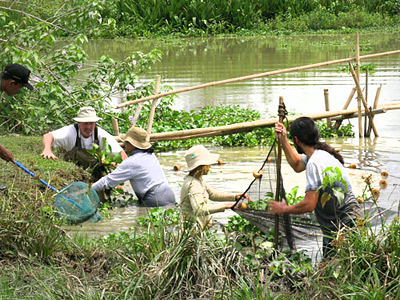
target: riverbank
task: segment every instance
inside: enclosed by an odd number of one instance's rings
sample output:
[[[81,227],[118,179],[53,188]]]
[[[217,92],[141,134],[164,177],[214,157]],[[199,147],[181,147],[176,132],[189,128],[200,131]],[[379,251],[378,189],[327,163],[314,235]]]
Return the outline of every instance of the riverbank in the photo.
[[[0,194],[0,235],[2,242],[0,249],[0,297],[7,299],[67,299],[115,299],[123,295],[123,299],[139,298],[144,299],[196,299],[200,297],[212,299],[308,299],[317,295],[340,299],[354,299],[355,295],[361,298],[367,295],[384,293],[394,300],[400,291],[397,270],[399,261],[393,258],[398,256],[398,233],[400,226],[397,221],[386,223],[387,217],[374,216],[374,209],[366,217],[371,220],[350,233],[338,244],[339,253],[338,259],[315,264],[301,251],[291,253],[283,252],[271,257],[267,244],[259,243],[259,237],[252,239],[253,231],[242,230],[222,237],[212,232],[199,232],[191,230],[184,230],[177,210],[144,210],[142,215],[120,215],[132,223],[127,227],[121,226],[121,218],[101,220],[109,226],[120,226],[120,230],[93,238],[86,236],[85,225],[65,227],[51,209],[54,200],[39,182],[10,164],[0,161],[6,178],[2,176],[1,180],[9,185],[9,195]],[[0,137],[0,142],[11,149],[15,156],[38,174],[59,187],[84,174],[72,164],[60,161],[45,161],[38,157],[41,150],[41,137],[13,137]],[[232,148],[228,150],[219,149],[225,165],[214,166],[209,178],[217,188],[228,190],[240,189],[240,182],[248,182],[253,168],[263,159],[264,148],[244,149],[241,155],[238,149]],[[173,176],[181,179],[184,173],[173,171],[173,164],[183,164],[182,152],[161,154],[160,159],[170,181]],[[396,186],[390,172],[387,190],[382,192],[377,204],[382,209],[386,209],[386,204],[394,206],[393,190]],[[334,146],[343,145],[341,150],[347,161],[356,162],[357,152],[366,153],[361,149],[348,147],[355,142],[337,141]],[[384,163],[381,156],[374,161],[360,160],[355,169],[348,169],[353,173],[352,178],[359,177],[358,186],[362,187],[363,163]],[[284,165],[283,174],[287,188],[302,180],[296,180]],[[382,226],[374,227],[369,223],[378,221]],[[254,246],[248,248],[240,245],[245,242]],[[367,206],[376,207],[373,202],[369,201]],[[374,150],[383,153],[379,146]],[[374,183],[379,175],[375,172]],[[57,173],[61,180],[55,181]],[[133,223],[133,218],[141,219]]]

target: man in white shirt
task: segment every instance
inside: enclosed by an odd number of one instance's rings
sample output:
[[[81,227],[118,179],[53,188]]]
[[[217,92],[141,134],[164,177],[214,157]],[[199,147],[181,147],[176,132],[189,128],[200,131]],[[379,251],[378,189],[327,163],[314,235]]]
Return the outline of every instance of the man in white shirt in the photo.
[[[127,158],[127,156],[125,152],[112,135],[96,125],[97,121],[102,120],[96,115],[96,111],[91,107],[82,107],[79,111],[77,117],[72,119],[78,123],[74,125],[69,125],[48,133],[43,136],[43,143],[44,149],[40,156],[46,159],[57,159],[56,155],[52,152],[52,147],[60,147],[66,151],[64,159],[75,162],[79,165],[85,168],[91,167],[96,163],[93,156],[87,152],[87,149],[93,149],[92,143],[98,144],[100,148],[104,148],[104,138],[114,154],[120,153],[123,160]]]

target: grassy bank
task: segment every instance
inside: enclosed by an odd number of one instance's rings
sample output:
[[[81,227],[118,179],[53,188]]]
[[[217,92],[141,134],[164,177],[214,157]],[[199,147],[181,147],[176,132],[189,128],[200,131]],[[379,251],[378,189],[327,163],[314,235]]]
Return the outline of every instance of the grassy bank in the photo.
[[[279,252],[276,256],[264,242],[270,241],[271,236],[261,235],[237,216],[222,235],[212,231],[202,232],[184,225],[177,209],[153,209],[131,231],[115,233],[101,238],[89,238],[84,235],[71,235],[63,228],[63,224],[53,211],[54,197],[39,182],[10,164],[0,160],[2,172],[1,183],[9,186],[8,195],[0,192],[0,237],[2,241],[0,248],[0,299],[244,299],[366,299],[398,299],[400,294],[399,253],[398,249],[400,225],[397,218],[389,224],[381,217],[374,215],[378,211],[374,209],[358,222],[358,228],[342,231],[335,243],[338,253],[336,258],[312,266],[310,259],[301,252]],[[0,143],[12,150],[16,158],[40,176],[49,181],[58,188],[72,181],[87,179],[85,171],[68,162],[42,160],[39,156],[42,148],[41,137],[8,136],[0,138]],[[370,225],[378,219],[382,221],[382,228],[378,231]],[[371,201],[371,196],[367,193],[363,196],[365,201]]]

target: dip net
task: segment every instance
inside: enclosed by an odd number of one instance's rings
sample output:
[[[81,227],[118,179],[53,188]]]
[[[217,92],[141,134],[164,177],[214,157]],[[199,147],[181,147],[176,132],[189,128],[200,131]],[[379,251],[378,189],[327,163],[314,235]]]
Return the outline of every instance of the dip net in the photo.
[[[97,210],[99,206],[99,197],[94,189],[90,188],[88,184],[81,182],[75,182],[70,184],[58,192],[55,197],[56,207],[58,213],[60,217],[65,219],[68,222],[72,224],[78,224],[87,221],[92,222],[96,222],[101,219],[101,215]]]

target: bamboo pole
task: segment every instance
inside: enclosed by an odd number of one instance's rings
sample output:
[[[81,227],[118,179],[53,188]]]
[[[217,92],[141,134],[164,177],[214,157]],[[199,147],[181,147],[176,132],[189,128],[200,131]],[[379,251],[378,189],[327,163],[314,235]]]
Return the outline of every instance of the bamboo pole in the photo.
[[[152,101],[152,103],[151,110],[150,110],[148,126],[147,131],[147,139],[149,142],[153,123],[155,112],[157,102],[158,98],[157,98]],[[155,90],[155,95],[159,94],[161,83],[161,76],[157,76]]]
[[[383,85],[380,85],[377,90],[376,93],[373,105],[373,107],[371,108],[375,109],[377,108],[379,99],[382,86]],[[368,131],[368,135],[370,136],[371,131],[372,127],[370,122],[369,124]]]
[[[162,93],[134,100],[124,102],[117,105],[117,108],[121,108],[127,106],[138,103],[163,97],[171,95],[194,90],[213,86],[242,81],[259,78],[275,75],[310,69],[336,64],[342,63],[346,63],[350,61],[354,61],[356,59],[354,57],[341,59],[323,62],[302,66],[284,69],[261,73],[234,78],[202,84],[190,87],[183,88]],[[371,54],[358,57],[360,60],[367,59],[389,55],[400,54],[400,50]]]
[[[343,110],[346,110],[348,107],[355,94],[356,90],[356,87],[353,87],[351,92],[349,96],[346,101],[345,105],[343,106]],[[340,126],[342,122],[341,120],[337,120],[334,125],[334,129],[337,130]]]
[[[118,122],[117,121],[113,116],[112,118],[112,124],[114,132],[115,137],[116,136],[119,136],[120,135]]]
[[[240,123],[216,127],[204,128],[200,128],[187,130],[158,133],[154,133],[150,135],[150,142],[177,140],[185,140],[185,139],[226,135],[231,134],[250,131],[255,128],[272,127],[279,120],[276,118],[271,118],[267,119]],[[328,117],[343,116],[343,117],[347,116],[351,117],[352,114],[356,114],[359,110],[355,109],[349,109],[347,110],[342,110],[310,114],[306,114],[303,116],[307,116],[315,120],[323,119]],[[389,110],[400,109],[400,102],[393,102],[395,103],[379,105],[376,109],[382,109]],[[303,115],[297,115],[299,116],[288,116],[287,118],[290,123],[295,119]],[[118,137],[115,138],[119,141]]]
[[[367,117],[364,117],[364,135],[365,137],[369,137],[370,136],[370,132],[368,131],[368,126],[370,122],[370,120],[367,124]],[[366,71],[366,76],[365,81],[366,79],[365,88],[365,100],[368,106],[368,68]],[[371,107],[368,108],[371,110]],[[369,132],[369,134],[367,133]]]
[[[277,170],[277,179],[276,184],[275,201],[277,201],[278,202],[282,200],[280,198],[281,192],[280,193],[281,188],[281,169],[282,149],[281,144],[277,138],[277,143],[278,147],[277,156],[276,166]],[[274,231],[274,247],[276,251],[278,249],[279,241],[279,216],[280,215],[276,214],[274,220],[275,218]],[[279,122],[282,123],[285,116],[285,111],[284,105],[283,96],[279,96],[279,106],[278,110]]]
[[[143,106],[144,104],[144,102],[143,102],[139,103],[139,104],[132,121],[131,123],[131,127],[137,126],[136,125],[136,124],[138,120],[140,114]]]
[[[361,100],[360,89],[357,88],[357,99],[358,115],[359,113],[358,119],[359,133],[359,137],[363,137],[362,125],[361,106]],[[359,43],[359,35],[357,31],[356,34],[356,63],[357,71],[356,76],[358,83],[360,79],[360,62]]]
[[[358,117],[357,113],[349,113],[349,114],[332,117],[331,120],[338,120],[342,121],[346,119],[354,118]],[[371,114],[375,115],[378,114],[385,113],[388,111],[384,108],[379,108],[381,109],[376,109],[370,110]],[[366,116],[365,111],[362,111],[362,116]]]
[[[209,137],[226,135],[243,132],[247,132],[257,128],[272,127],[279,120],[276,118],[267,119],[242,123],[241,122],[239,127],[238,124],[234,124],[217,127],[196,129],[181,131],[158,133],[150,134],[150,141],[153,142],[164,141],[183,140],[195,138]],[[328,112],[294,116],[287,117],[288,121],[291,122],[298,117],[307,116],[315,120],[320,120],[329,117],[336,120],[354,118],[358,116],[358,109],[347,109],[349,110],[332,111]],[[400,109],[400,101],[387,104],[380,105],[374,110],[370,112],[373,114],[377,114],[384,113],[391,110]],[[119,136],[113,137],[119,142],[121,141]],[[365,112],[363,112],[364,116]],[[201,132],[197,131],[201,130]]]
[[[355,72],[351,63],[349,63],[351,73],[355,82],[358,94],[360,96],[360,100],[361,100],[364,106],[365,111],[368,116],[371,123],[372,128],[374,132],[375,137],[378,137],[379,135],[375,126],[373,119],[366,102],[364,97],[358,80],[356,76]],[[360,109],[358,110],[359,114],[359,121],[361,118],[361,113]]]
[[[326,111],[329,111],[330,110],[329,99],[329,91],[328,89],[324,89],[325,108]],[[332,119],[328,118],[326,120],[328,128],[331,128],[331,120]]]

